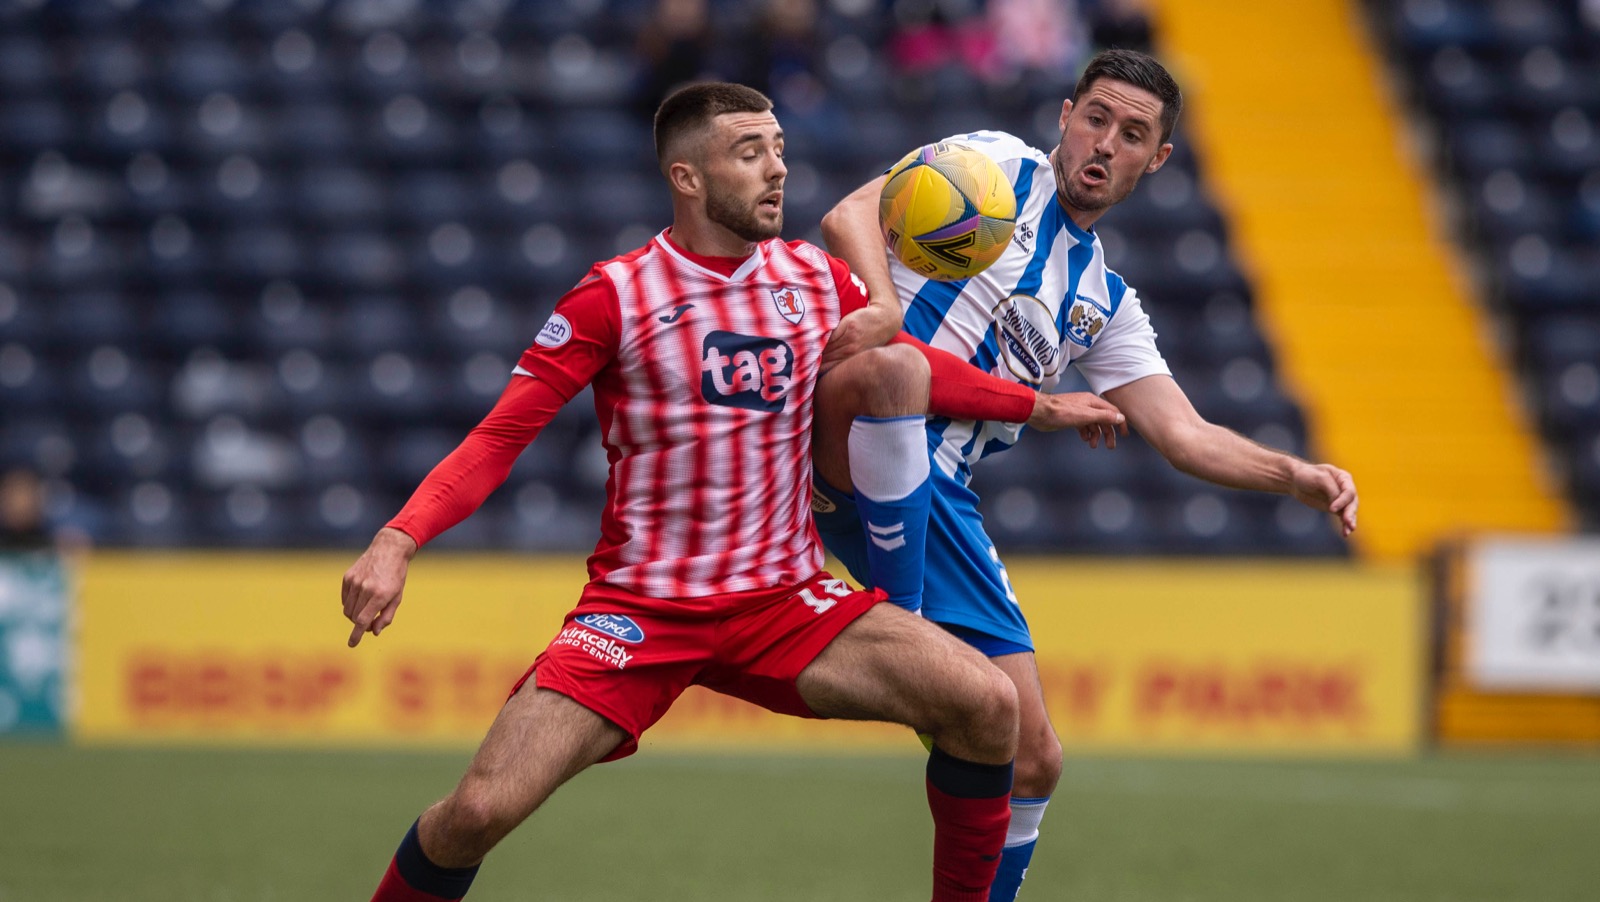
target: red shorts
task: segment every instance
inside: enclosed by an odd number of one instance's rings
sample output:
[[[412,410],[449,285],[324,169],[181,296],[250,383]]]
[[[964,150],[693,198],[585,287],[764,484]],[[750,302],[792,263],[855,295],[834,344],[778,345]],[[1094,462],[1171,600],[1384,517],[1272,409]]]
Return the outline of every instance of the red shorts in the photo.
[[[824,572],[788,592],[750,601],[750,594],[670,601],[595,593],[566,616],[561,631],[512,690],[513,694],[536,672],[536,686],[566,695],[624,729],[630,737],[603,760],[614,760],[634,753],[641,733],[657,722],[687,687],[698,684],[784,714],[815,717],[794,686],[796,678],[844,628],[885,597],[881,592],[858,590]]]

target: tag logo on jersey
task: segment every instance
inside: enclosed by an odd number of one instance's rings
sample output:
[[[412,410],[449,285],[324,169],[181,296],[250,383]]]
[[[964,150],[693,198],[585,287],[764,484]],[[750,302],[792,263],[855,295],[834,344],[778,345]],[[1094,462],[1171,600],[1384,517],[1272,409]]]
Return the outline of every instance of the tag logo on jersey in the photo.
[[[714,330],[704,340],[702,358],[702,396],[708,403],[768,412],[783,411],[794,368],[794,355],[788,344],[779,340]]]
[[[1053,317],[1045,304],[1033,296],[1018,293],[1007,298],[993,309],[994,330],[1000,356],[1015,377],[1025,383],[1039,386],[1045,379],[1057,375],[1062,365],[1061,340]]]
[[[644,640],[645,634],[641,627],[629,617],[623,615],[604,613],[593,613],[576,617],[576,622],[605,633],[625,643],[636,644]]]
[[[554,313],[536,336],[535,343],[541,346],[549,348],[558,348],[568,342],[572,336],[573,330],[568,320],[562,314]]]
[[[1109,314],[1089,299],[1078,295],[1069,311],[1066,337],[1074,343],[1086,348],[1091,346],[1095,338],[1104,327]]]
[[[803,316],[805,311],[804,301],[800,291],[786,287],[770,292],[778,312],[791,324],[798,324]]]

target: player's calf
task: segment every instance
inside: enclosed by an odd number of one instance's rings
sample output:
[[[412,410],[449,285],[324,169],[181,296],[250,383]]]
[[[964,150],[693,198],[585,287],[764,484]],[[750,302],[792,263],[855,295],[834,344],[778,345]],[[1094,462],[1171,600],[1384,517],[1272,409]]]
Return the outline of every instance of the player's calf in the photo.
[[[427,810],[403,839],[373,898],[373,902],[437,902],[460,899],[467,891],[485,855],[563,783],[616,748],[628,735],[620,728],[570,698],[548,690],[538,690],[530,682],[507,701],[454,793]]]

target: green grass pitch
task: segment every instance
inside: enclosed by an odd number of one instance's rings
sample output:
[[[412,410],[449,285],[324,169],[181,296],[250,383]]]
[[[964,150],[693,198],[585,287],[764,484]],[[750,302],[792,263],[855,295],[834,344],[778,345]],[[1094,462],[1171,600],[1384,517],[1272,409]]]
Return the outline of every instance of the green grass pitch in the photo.
[[[1600,757],[1434,756],[1413,761],[1264,761],[1070,758],[1022,899],[1034,902],[1593,902],[1600,890]],[[466,753],[107,749],[0,743],[0,902],[294,902],[367,899],[402,832],[421,808],[448,790],[468,760]],[[564,789],[490,857],[469,900],[607,901],[914,902],[927,899],[929,833],[918,758],[703,756],[647,751],[643,756],[590,770]]]

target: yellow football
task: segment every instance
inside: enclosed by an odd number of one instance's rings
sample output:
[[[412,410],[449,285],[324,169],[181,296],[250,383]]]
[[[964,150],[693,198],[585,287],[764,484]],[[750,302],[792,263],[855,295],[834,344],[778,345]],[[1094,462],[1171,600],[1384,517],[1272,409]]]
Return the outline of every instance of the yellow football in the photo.
[[[1002,255],[1015,227],[1016,205],[1013,187],[997,163],[982,152],[960,144],[942,142],[921,147],[909,153],[890,170],[880,195],[880,222],[888,247],[910,269],[929,278],[946,281],[967,279],[983,271]]]

